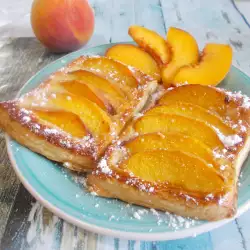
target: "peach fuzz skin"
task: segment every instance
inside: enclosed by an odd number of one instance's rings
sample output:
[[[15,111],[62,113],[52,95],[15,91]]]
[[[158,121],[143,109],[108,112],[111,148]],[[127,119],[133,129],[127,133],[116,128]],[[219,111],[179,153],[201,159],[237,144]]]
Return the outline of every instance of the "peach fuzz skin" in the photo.
[[[88,42],[92,35],[94,30],[94,14],[93,10],[89,4],[87,0],[34,0],[31,11],[31,24],[34,32],[39,41],[46,46],[50,51],[55,52],[69,52],[78,49],[82,46]]]

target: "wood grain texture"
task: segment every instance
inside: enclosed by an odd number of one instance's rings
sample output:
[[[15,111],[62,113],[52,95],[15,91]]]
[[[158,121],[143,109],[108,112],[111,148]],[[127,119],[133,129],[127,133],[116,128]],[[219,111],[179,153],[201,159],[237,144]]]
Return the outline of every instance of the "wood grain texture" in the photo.
[[[0,101],[7,100],[14,98],[19,90],[28,79],[41,68],[48,64],[51,61],[57,58],[59,56],[52,55],[44,49],[35,38],[18,38],[14,39],[4,39],[0,40]],[[0,131],[0,242],[1,242],[7,221],[13,209],[14,202],[20,183],[11,167],[7,154],[4,136]]]
[[[92,233],[78,228],[60,219],[36,202],[31,204],[34,200],[21,185],[19,189],[19,182],[10,166],[6,151],[3,135],[0,133],[0,238],[1,244],[0,249],[14,249],[26,250],[43,249],[78,250],[82,249],[87,250],[149,250],[154,249],[161,250],[165,249],[174,250],[181,249],[185,250],[208,249],[222,250],[227,249],[237,249],[246,250],[250,249],[250,210],[235,221],[211,232],[192,238],[174,241],[158,242],[145,242],[122,240]],[[234,63],[250,75],[250,63],[249,59],[250,51],[250,30],[244,22],[229,0],[212,1],[187,0],[89,0],[95,11],[96,22],[94,35],[86,47],[96,46],[104,43],[124,41],[131,41],[126,29],[132,24],[138,24],[155,30],[164,37],[169,26],[177,26],[188,30],[195,36],[201,49],[206,42],[228,42],[234,47]],[[0,39],[0,100],[6,100],[14,97],[21,87],[33,74],[53,60],[57,59],[60,55],[51,54],[46,50],[34,38]]]

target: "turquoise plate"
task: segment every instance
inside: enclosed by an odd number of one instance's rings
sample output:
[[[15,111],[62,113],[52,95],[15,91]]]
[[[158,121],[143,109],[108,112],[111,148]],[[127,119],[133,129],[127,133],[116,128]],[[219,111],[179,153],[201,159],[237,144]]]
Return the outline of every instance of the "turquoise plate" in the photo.
[[[121,201],[97,197],[88,193],[84,187],[84,177],[74,175],[70,172],[56,164],[22,146],[7,136],[6,138],[9,157],[16,172],[24,185],[35,198],[54,213],[60,217],[80,227],[97,233],[109,235],[122,238],[142,240],[159,240],[176,239],[196,235],[220,226],[230,221],[229,219],[216,222],[196,221],[146,209],[133,205],[128,205]],[[65,65],[74,59],[82,55],[102,55],[110,47],[114,44],[108,44],[89,49],[83,49],[70,54],[50,64],[39,72],[26,83],[19,95],[26,93],[38,85],[52,73]],[[250,207],[250,158],[248,157],[242,172],[241,184],[239,188],[238,211],[236,216],[240,215]],[[232,66],[231,72],[221,85],[226,88],[232,90],[240,90],[244,93],[250,95],[250,78],[238,69]]]

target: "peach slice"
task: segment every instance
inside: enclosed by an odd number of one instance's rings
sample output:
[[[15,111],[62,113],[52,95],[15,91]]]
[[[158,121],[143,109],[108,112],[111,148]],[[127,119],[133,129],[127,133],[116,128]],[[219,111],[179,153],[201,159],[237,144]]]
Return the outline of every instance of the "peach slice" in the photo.
[[[172,103],[175,103],[180,101],[197,105],[216,113],[224,120],[228,120],[229,118],[237,122],[239,118],[238,107],[237,103],[231,99],[223,92],[215,88],[207,86],[199,85],[182,85],[184,86],[177,87],[171,90],[166,92],[159,101],[160,104],[168,105]]]
[[[132,100],[133,96],[132,92],[138,87],[138,84],[146,84],[147,82],[152,80],[152,78],[143,74],[143,73],[133,68],[131,71],[128,67],[121,63],[110,58],[102,57],[83,57],[82,60],[72,67],[74,69],[80,69],[87,70],[93,73],[106,79],[114,84],[124,91]]]
[[[80,99],[75,96],[69,94],[61,93],[57,93],[56,98],[52,98],[52,95],[47,99],[39,100],[35,103],[34,101],[31,106],[33,110],[52,111],[63,111],[70,112],[78,116],[82,121],[85,125],[87,130],[91,132],[95,136],[102,139],[105,139],[107,135],[110,131],[112,123],[111,119],[108,114],[99,107],[99,106],[85,98],[81,97]]]
[[[129,69],[124,65],[112,59],[103,57],[85,57],[87,58],[83,58],[82,62],[78,65],[77,64],[78,69],[81,69],[89,71],[99,76],[104,78],[113,84],[118,87],[129,96],[132,98],[130,94],[132,90],[136,88],[138,86],[138,82],[137,81]]]
[[[85,136],[88,134],[83,123],[78,116],[72,113],[68,112],[60,111],[56,112],[44,111],[33,111],[34,114],[43,120],[44,120],[57,126],[63,130],[63,131],[67,132],[73,136],[73,137],[77,137],[80,138]]]
[[[160,35],[153,31],[143,27],[134,25],[135,26],[130,26],[128,33],[139,46],[147,52],[156,60],[159,65],[163,65],[167,64],[170,60],[171,56],[171,52],[169,47],[165,40]]]
[[[223,144],[220,140],[215,131],[209,126],[206,123],[189,118],[183,116],[171,114],[164,114],[160,115],[146,115],[141,117],[135,121],[134,125],[134,129],[140,134],[152,133],[159,132],[165,133],[169,132],[173,132],[182,133],[199,140],[203,142],[213,149],[216,148],[224,148]]]
[[[209,111],[199,106],[188,103],[180,102],[176,103],[175,103],[168,105],[163,105],[157,106],[151,109],[146,112],[146,115],[163,114],[174,114],[183,116],[191,118],[197,120],[202,121],[206,123],[212,127],[219,129],[222,134],[227,135],[231,135],[235,133],[235,131],[221,120],[221,119],[218,115],[210,113]]]
[[[161,79],[159,67],[158,66],[154,59],[147,53],[136,46],[129,44],[119,44],[110,48],[106,51],[105,56],[112,58],[121,62],[127,65],[134,67],[151,76],[156,80],[158,81]]]
[[[202,158],[208,163],[217,165],[214,159],[212,150],[204,143],[189,136],[179,133],[169,132],[171,133],[153,133],[149,134],[141,135],[125,143],[124,146],[128,149],[131,154],[134,154],[139,152],[156,150],[160,149],[171,150],[178,150],[192,154]]]
[[[193,36],[187,32],[177,28],[171,27],[168,29],[167,38],[167,42],[171,49],[172,55],[171,60],[168,64],[163,67],[162,72],[162,79],[165,86],[167,86],[172,83],[172,81],[174,77],[180,68],[183,66],[197,63],[199,59],[199,51],[197,43]]]
[[[65,89],[70,93],[76,96],[80,99],[81,99],[81,97],[87,98],[89,100],[95,103],[101,108],[106,111],[107,111],[112,114],[114,114],[114,109],[101,94],[99,91],[98,95],[99,93],[99,97],[95,92],[94,93],[90,86],[85,85],[85,84],[78,81],[72,80],[74,81],[67,81],[59,83],[63,86],[64,90]]]
[[[203,50],[200,62],[194,66],[185,66],[181,68],[175,76],[173,80],[173,84],[179,84],[186,83],[193,84],[212,85],[216,85],[220,83],[225,77],[229,71],[232,63],[232,49],[229,45],[219,44],[207,44]]]
[[[100,89],[101,91],[110,95],[115,98],[124,99],[126,99],[127,98],[125,94],[119,87],[115,86],[110,82],[103,78],[91,72],[84,70],[76,70],[78,71],[73,71],[68,73],[69,76],[75,80],[83,81],[85,84],[93,86],[96,88]]]
[[[128,97],[121,89],[105,79],[91,72],[84,70],[76,70],[78,71],[73,71],[68,73],[67,76],[68,74],[69,79],[73,79],[79,81],[80,81],[92,88],[94,88],[99,91],[100,91],[116,110],[119,109],[120,105],[127,101]]]
[[[137,177],[143,180],[155,183],[163,183],[171,188],[181,188],[181,190],[185,190],[197,192],[202,192],[206,193],[222,191],[225,186],[223,179],[214,170],[214,168],[210,167],[203,161],[199,158],[180,151],[154,150],[156,151],[141,152],[134,154],[126,161],[122,165],[123,168],[127,169]]]

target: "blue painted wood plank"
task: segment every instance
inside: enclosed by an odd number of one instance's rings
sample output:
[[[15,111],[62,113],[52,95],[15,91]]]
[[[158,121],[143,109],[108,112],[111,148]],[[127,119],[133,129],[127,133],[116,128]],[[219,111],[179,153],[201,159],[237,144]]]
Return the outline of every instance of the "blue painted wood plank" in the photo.
[[[108,43],[110,42],[111,34],[111,14],[112,4],[111,6],[112,1],[95,0],[91,0],[89,1],[94,10],[95,14],[95,29],[94,34],[90,42],[93,43],[92,40],[95,43],[101,44]]]
[[[140,250],[190,250],[209,250],[213,248],[211,240],[210,235],[209,233],[206,233],[193,238],[189,238],[178,240],[168,241],[148,242],[141,242],[141,246]]]
[[[120,1],[113,0],[112,3],[112,9],[110,9],[111,17],[112,15],[111,24],[111,42],[131,41],[131,39],[129,35],[128,34],[128,27],[134,23],[135,18],[134,1],[132,0],[118,0]]]
[[[165,36],[165,31],[164,22],[163,18],[161,5],[159,0],[121,0],[117,1],[112,1],[112,10],[110,10],[112,18],[111,25],[111,38],[112,42],[127,41],[132,40],[128,34],[128,29],[130,25],[134,24],[141,25],[154,30],[161,34],[161,35]]]
[[[163,15],[160,0],[136,0],[134,1],[135,17],[135,22],[134,24],[138,25],[142,25],[146,27],[155,31],[164,37],[165,37],[166,33],[166,32]]]
[[[239,232],[241,235],[241,243],[244,249],[250,249],[250,210],[249,210],[241,216],[236,220],[236,224]]]
[[[219,228],[212,231],[211,234],[211,239],[215,250],[235,249],[239,250],[242,249],[242,250],[245,248],[243,248],[241,243],[242,239],[240,234],[237,228],[235,221],[232,222],[227,224],[222,227]]]

